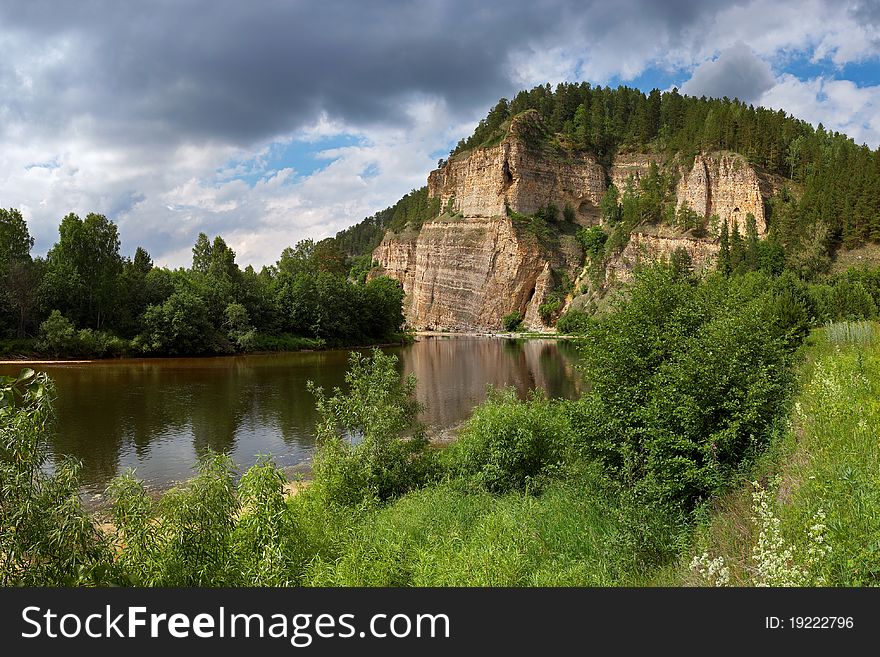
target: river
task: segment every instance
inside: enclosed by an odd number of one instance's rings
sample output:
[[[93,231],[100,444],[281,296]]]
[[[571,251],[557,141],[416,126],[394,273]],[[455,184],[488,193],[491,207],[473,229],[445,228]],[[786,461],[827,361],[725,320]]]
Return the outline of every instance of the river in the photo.
[[[111,478],[130,467],[151,489],[162,490],[192,476],[195,461],[208,448],[229,454],[240,469],[247,469],[260,454],[269,454],[289,472],[306,471],[314,449],[314,397],[305,389],[308,379],[327,389],[344,385],[348,350],[319,351],[208,358],[132,359],[40,365],[34,368],[47,371],[56,383],[58,428],[52,439],[53,459],[70,454],[82,462],[83,493],[87,500],[97,500]],[[469,417],[474,407],[485,399],[487,385],[514,387],[521,397],[534,388],[542,388],[550,397],[575,398],[582,389],[575,347],[566,341],[536,339],[526,340],[480,337],[420,337],[414,344],[383,349],[398,356],[402,374],[414,373],[418,380],[417,397],[424,407],[422,418],[432,435],[448,435]],[[15,365],[1,365],[0,374],[15,374],[22,368]]]

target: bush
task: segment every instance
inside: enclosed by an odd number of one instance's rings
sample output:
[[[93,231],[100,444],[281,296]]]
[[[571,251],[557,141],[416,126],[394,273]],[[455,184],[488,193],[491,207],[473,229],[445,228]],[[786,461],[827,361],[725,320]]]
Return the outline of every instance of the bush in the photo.
[[[498,391],[490,390],[489,399],[476,409],[456,442],[448,448],[446,456],[449,472],[493,493],[524,489],[531,484],[533,488],[540,487],[540,479],[561,465],[572,443],[572,431],[565,414],[559,411],[559,403],[547,400],[536,391],[527,402],[519,401],[511,388]]]
[[[303,546],[283,497],[284,476],[270,460],[262,459],[249,469],[236,486],[232,463],[228,456],[210,452],[199,458],[198,475],[184,486],[170,490],[157,502],[152,501],[143,485],[129,472],[113,480],[108,488],[118,549],[114,565],[116,581],[141,586],[287,586],[298,583],[304,564]]]
[[[805,312],[795,290],[781,282],[771,285],[766,276],[754,273],[728,280],[714,276],[699,286],[676,277],[670,268],[657,265],[640,271],[628,297],[618,301],[614,312],[589,326],[582,350],[582,362],[592,390],[578,406],[586,412],[577,421],[580,446],[589,458],[598,459],[615,480],[638,489],[640,496],[688,509],[729,483],[743,466],[751,463],[776,430],[792,385],[791,350],[800,342]]]
[[[47,473],[46,464],[50,453],[48,435],[53,430],[54,414],[52,404],[53,384],[45,374],[26,369],[17,377],[0,377],[0,510],[0,586],[68,586],[104,583],[108,570],[109,554],[106,544],[81,506],[79,495],[79,464],[69,459],[56,460],[53,474]]]
[[[593,322],[595,321],[589,313],[583,311],[571,309],[562,315],[557,322],[556,327],[559,333],[574,335],[582,334],[588,331]]]
[[[36,345],[38,351],[56,357],[77,357],[98,358],[112,356],[120,356],[126,351],[128,346],[126,341],[105,332],[88,329],[76,330],[72,323],[55,309],[41,325],[40,330],[40,337]]]
[[[77,344],[77,335],[73,324],[57,310],[53,310],[49,316],[40,326],[40,335],[37,345],[38,350],[56,357],[71,353]]]
[[[149,306],[143,316],[144,331],[136,340],[137,344],[145,353],[167,355],[197,355],[211,350],[214,342],[214,331],[208,317],[208,309],[204,301],[198,296],[186,290],[174,292],[163,304]]]
[[[562,301],[556,294],[552,293],[547,297],[545,302],[539,305],[538,311],[545,325],[551,324],[554,318],[561,308],[563,304]]]
[[[519,330],[524,319],[522,313],[516,311],[504,316],[502,320],[503,329],[509,332],[515,332]]]
[[[592,226],[594,227],[580,229],[577,234],[577,238],[587,256],[594,258],[601,257],[604,253],[605,244],[608,238],[608,234],[599,226]]]
[[[346,380],[349,390],[348,395],[336,388],[332,397],[327,397],[323,389],[309,382],[309,388],[315,395],[320,420],[316,427],[318,446],[314,460],[315,485],[330,502],[347,506],[386,501],[425,484],[435,475],[434,456],[426,450],[428,443],[423,425],[417,420],[420,406],[413,398],[416,382],[412,374],[402,381],[396,367],[397,359],[374,348],[371,356],[351,352]]]

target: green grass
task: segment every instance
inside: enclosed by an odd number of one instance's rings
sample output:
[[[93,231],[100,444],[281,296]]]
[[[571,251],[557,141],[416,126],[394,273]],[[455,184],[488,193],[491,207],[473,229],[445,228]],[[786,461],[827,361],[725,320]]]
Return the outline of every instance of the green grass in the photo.
[[[619,583],[627,564],[622,563],[618,543],[620,516],[597,473],[586,468],[547,487],[540,496],[517,492],[501,496],[465,490],[449,482],[411,493],[375,513],[367,514],[359,525],[348,530],[339,556],[313,560],[306,577],[307,584],[328,586],[605,586]]]

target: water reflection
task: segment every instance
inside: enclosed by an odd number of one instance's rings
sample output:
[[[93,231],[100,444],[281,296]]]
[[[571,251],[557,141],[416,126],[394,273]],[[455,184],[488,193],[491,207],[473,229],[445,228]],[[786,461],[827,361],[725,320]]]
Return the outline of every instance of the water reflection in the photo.
[[[98,494],[112,477],[130,466],[153,487],[163,488],[191,476],[194,461],[208,449],[228,453],[242,468],[251,465],[258,454],[272,454],[281,466],[294,466],[309,459],[314,446],[313,431],[316,419],[313,399],[305,387],[308,379],[325,388],[344,387],[347,351],[327,351],[215,358],[131,360],[44,366],[57,384],[58,431],[53,440],[53,453],[73,455],[82,461],[85,491]],[[580,392],[580,379],[574,368],[575,350],[570,344],[548,340],[520,341],[465,337],[459,338],[424,338],[409,346],[386,349],[399,355],[401,373],[414,373],[418,380],[417,398],[426,407],[422,420],[436,432],[460,425],[486,396],[486,385],[513,386],[521,396],[537,386],[553,397],[573,398]],[[17,366],[0,366],[2,375],[17,372]]]

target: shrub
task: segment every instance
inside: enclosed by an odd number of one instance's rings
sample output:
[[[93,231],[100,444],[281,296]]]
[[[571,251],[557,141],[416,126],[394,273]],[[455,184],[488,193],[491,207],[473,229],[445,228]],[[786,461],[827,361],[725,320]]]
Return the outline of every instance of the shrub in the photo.
[[[51,400],[54,389],[51,381],[45,374],[26,369],[17,377],[0,377],[0,509],[0,586],[65,586],[103,583],[108,570],[109,555],[106,545],[83,509],[79,497],[79,463],[68,459],[57,460],[52,475],[45,468],[49,453],[48,435],[54,425],[54,413]]]
[[[385,501],[424,484],[433,477],[435,470],[433,455],[426,450],[428,444],[424,427],[418,420],[420,406],[413,396],[417,383],[412,374],[402,381],[396,367],[397,358],[374,349],[371,356],[351,352],[349,359],[349,368],[345,378],[350,392],[344,395],[338,387],[331,398],[322,389],[309,382],[309,388],[315,396],[319,419],[316,429],[319,444],[314,459],[315,486],[333,503],[355,506],[373,501]]]
[[[522,324],[523,320],[523,315],[519,311],[515,311],[504,316],[502,320],[503,329],[509,332],[514,332],[518,331]]]
[[[558,402],[549,401],[536,391],[527,402],[519,401],[511,388],[498,391],[491,389],[488,400],[476,409],[458,439],[448,450],[446,456],[450,472],[494,493],[525,489],[530,483],[536,487],[540,485],[539,479],[561,465],[571,445],[572,433],[566,415],[560,411]]]
[[[608,238],[608,234],[599,226],[592,226],[594,227],[580,229],[577,234],[577,238],[587,256],[595,259],[604,253],[605,244]]]
[[[800,328],[805,311],[796,298],[795,290],[774,286],[760,273],[727,280],[713,276],[700,286],[676,277],[670,268],[657,265],[640,271],[628,297],[618,300],[615,311],[588,327],[581,360],[592,389],[580,406],[589,413],[578,421],[580,444],[590,458],[598,459],[615,480],[640,489],[640,495],[689,509],[730,481],[738,470],[755,458],[774,432],[792,384],[790,353],[801,337]]]
[[[37,345],[38,350],[56,357],[71,353],[78,342],[76,331],[72,323],[57,310],[53,310],[49,316],[40,326],[40,336]]]
[[[562,315],[557,322],[556,327],[559,333],[574,335],[582,334],[586,332],[595,320],[592,317],[589,313],[583,311],[571,309]]]
[[[546,299],[545,303],[540,304],[538,310],[543,322],[547,325],[551,324],[554,318],[561,308],[563,304],[562,300],[554,293],[551,293]]]

